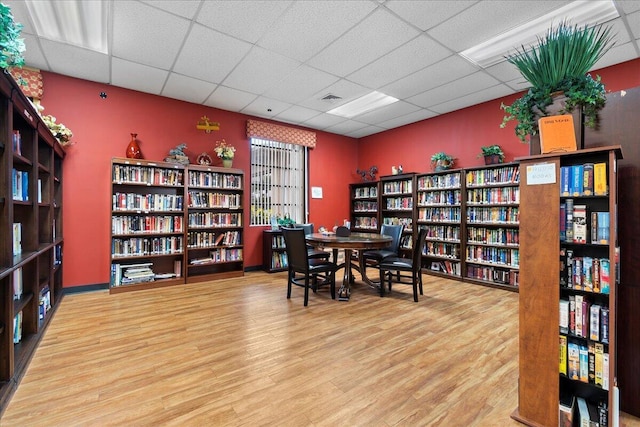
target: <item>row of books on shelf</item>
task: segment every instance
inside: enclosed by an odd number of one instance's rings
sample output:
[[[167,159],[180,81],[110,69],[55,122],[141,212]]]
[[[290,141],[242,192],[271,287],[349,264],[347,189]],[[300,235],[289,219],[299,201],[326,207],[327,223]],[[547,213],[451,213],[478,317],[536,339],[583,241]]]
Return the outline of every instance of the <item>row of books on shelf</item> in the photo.
[[[441,204],[459,205],[461,201],[461,190],[442,190],[441,191],[419,192],[417,195],[417,205]]]
[[[444,188],[459,188],[461,183],[460,173],[446,173],[448,174],[434,175],[422,176],[418,177],[417,181],[417,185],[418,191],[423,190],[437,189]]]
[[[183,186],[184,178],[184,174],[182,169],[175,169],[159,168],[148,166],[132,165],[114,164],[112,170],[112,181],[117,184],[125,183],[170,186]]]
[[[112,234],[143,233],[178,233],[183,232],[183,215],[127,215],[125,216],[112,216]]]
[[[559,370],[561,374],[572,380],[578,381],[595,385],[605,390],[609,390],[609,354],[606,350],[604,345],[600,343],[590,343],[589,345],[575,341],[561,334],[559,337],[560,349]]]
[[[560,398],[559,409],[559,427],[571,427],[575,426],[584,427],[608,427],[608,404],[606,400],[593,401],[568,393]]]
[[[57,266],[62,264],[62,256],[63,254],[62,249],[62,245],[57,245],[55,246],[54,251],[54,255],[53,262],[54,266]]]
[[[13,256],[22,254],[22,224],[18,222],[12,224],[12,244]]]
[[[354,218],[354,228],[363,228],[370,229],[374,230],[378,228],[378,223],[377,218],[373,217],[365,217],[357,216],[355,217]]]
[[[39,297],[39,324],[42,324],[52,307],[51,300],[51,294],[49,286],[46,284],[40,292]]]
[[[609,342],[609,316],[610,314],[608,306],[595,303],[593,303],[581,295],[570,295],[569,297],[560,299],[559,304],[559,329],[561,333],[577,337],[608,344]]]
[[[475,227],[467,227],[467,241],[470,243],[497,244],[508,245],[519,245],[519,229],[504,228],[500,227],[499,228]]]
[[[589,292],[598,293],[609,294],[612,280],[611,273],[611,263],[608,258],[582,257],[574,256],[574,252],[572,249],[560,248],[560,283],[561,287]]]
[[[519,208],[515,206],[505,207],[467,207],[467,222],[479,222],[502,223],[517,224],[519,221]]]
[[[461,266],[460,262],[456,262],[447,260],[442,260],[440,261],[431,261],[428,267],[431,271],[435,271],[440,272],[451,275],[460,276],[461,274]]]
[[[446,240],[454,242],[460,242],[460,227],[455,225],[438,225],[430,224],[428,225],[422,225],[421,228],[426,228],[427,232],[426,237],[428,239],[433,239]]]
[[[408,217],[383,217],[382,219],[382,223],[388,225],[404,225],[404,231],[407,232],[411,232],[412,228],[412,218]]]
[[[610,215],[608,211],[595,211],[589,212],[587,206],[583,204],[575,205],[573,199],[566,199],[560,206],[560,241],[582,244],[590,243],[593,244],[609,244],[610,238]]]
[[[285,248],[285,244],[284,237],[281,235],[275,235],[270,237],[272,238],[271,242],[271,247],[274,249],[283,249]]]
[[[115,192],[112,197],[112,211],[125,210],[150,211],[179,211],[183,210],[184,202],[184,195],[160,194],[142,194]]]
[[[190,265],[199,265],[215,263],[226,262],[231,262],[240,261],[243,259],[242,254],[243,252],[241,248],[221,248],[213,250],[209,251],[209,256],[205,257],[195,258],[189,260]]]
[[[466,248],[466,255],[468,263],[469,262],[494,263],[504,265],[511,267],[518,268],[519,264],[519,249],[503,248],[468,244]]]
[[[474,265],[468,264],[466,271],[466,277],[475,279],[518,287],[519,285],[519,270],[514,270],[497,268],[486,266]]]
[[[409,210],[413,208],[413,197],[391,197],[386,199],[385,208],[389,210]]]
[[[14,316],[13,323],[13,343],[16,344],[20,343],[22,339],[23,327],[23,313],[24,312],[20,311]]]
[[[191,208],[216,208],[237,209],[241,207],[242,203],[242,194],[231,194],[200,191],[188,191],[188,206]]]
[[[22,154],[22,143],[21,134],[19,130],[13,130],[12,135],[12,145],[14,154],[21,156]]]
[[[560,167],[560,186],[561,196],[569,197],[590,196],[605,196],[608,194],[607,171],[607,165],[604,163],[589,163]]]
[[[424,248],[423,255],[428,256],[446,257],[448,258],[459,259],[460,255],[460,247],[458,244],[429,241],[427,241]]]
[[[12,171],[12,199],[18,201],[29,201],[29,173],[26,171],[24,171],[13,168]]]
[[[413,183],[411,179],[407,179],[409,180],[404,180],[387,182],[383,182],[382,189],[383,195],[392,194],[403,194],[412,193],[413,189]]]
[[[515,186],[508,187],[502,187],[480,188],[469,189],[467,192],[467,203],[484,204],[518,204],[520,200],[519,197],[519,187]]]
[[[376,186],[372,186],[370,187],[359,187],[354,189],[354,197],[355,199],[362,198],[372,198],[377,197],[378,193],[377,187]]]
[[[242,189],[242,177],[239,175],[214,172],[196,171],[189,170],[188,175],[188,181],[190,186],[206,187],[211,188],[236,189]]]
[[[112,239],[112,246],[111,251],[113,257],[132,256],[164,255],[169,254],[178,254],[182,253],[184,245],[183,240],[183,236],[162,236],[164,237],[142,238],[140,237],[123,239],[119,238]]]
[[[510,166],[473,170],[467,171],[466,176],[466,180],[467,186],[481,186],[495,184],[519,183],[520,172],[518,165],[512,165]]]
[[[169,272],[155,273],[153,270],[153,263],[123,264],[115,263],[111,265],[111,286],[113,287],[150,282],[157,280],[181,277],[182,271],[182,260],[174,260],[173,267],[175,271]]]
[[[461,209],[453,207],[420,207],[417,214],[420,221],[447,222],[459,222],[461,218]]]
[[[288,266],[288,257],[286,253],[287,252],[274,252],[272,253],[271,264],[271,269],[287,268]]]
[[[355,201],[353,205],[353,210],[356,212],[377,212],[378,208],[378,203],[374,201]]]
[[[206,211],[204,212],[192,212],[188,214],[188,226],[191,227],[211,228],[220,227],[238,227],[242,226],[242,213],[235,213],[221,212],[219,213]]]
[[[199,247],[204,248],[212,246],[225,245],[229,246],[241,244],[241,235],[240,231],[229,231],[222,233],[198,231],[199,232],[189,232],[187,242],[189,248]]]

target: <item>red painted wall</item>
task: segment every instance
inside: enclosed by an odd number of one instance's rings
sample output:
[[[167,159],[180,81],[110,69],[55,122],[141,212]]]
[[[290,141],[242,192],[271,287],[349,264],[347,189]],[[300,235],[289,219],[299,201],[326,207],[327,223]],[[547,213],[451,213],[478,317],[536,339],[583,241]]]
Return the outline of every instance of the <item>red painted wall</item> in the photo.
[[[244,128],[248,116],[55,74],[44,72],[44,113],[53,115],[73,131],[76,144],[68,148],[64,164],[64,287],[108,283],[110,251],[110,161],[112,157],[123,157],[132,132],[137,132],[144,158],[161,161],[170,149],[183,142],[188,144],[186,152],[193,160],[205,150],[212,155],[215,141],[223,138],[237,148],[234,166],[246,171],[245,185],[249,178],[249,147]],[[510,103],[518,96],[514,95],[357,140],[317,130],[317,147],[310,152],[310,186],[323,187],[323,199],[310,199],[310,222],[331,227],[348,217],[348,183],[360,181],[354,170],[377,165],[381,175],[390,174],[392,165],[402,164],[404,171],[429,172],[431,154],[443,150],[457,157],[457,167],[480,165],[483,160],[476,158],[481,145],[501,144],[507,156],[507,161],[528,153],[528,146],[519,142],[513,133],[512,126],[507,129],[499,129],[503,114],[499,107],[501,102]],[[608,90],[615,91],[640,85],[640,59],[598,71]],[[245,233],[246,255],[245,265],[249,267],[261,265],[262,227],[247,227]],[[210,134],[195,130],[196,121],[203,115],[221,123],[221,130]],[[246,213],[245,224],[249,223],[249,195],[247,190],[245,199]],[[106,100],[99,97],[101,91],[108,93]]]

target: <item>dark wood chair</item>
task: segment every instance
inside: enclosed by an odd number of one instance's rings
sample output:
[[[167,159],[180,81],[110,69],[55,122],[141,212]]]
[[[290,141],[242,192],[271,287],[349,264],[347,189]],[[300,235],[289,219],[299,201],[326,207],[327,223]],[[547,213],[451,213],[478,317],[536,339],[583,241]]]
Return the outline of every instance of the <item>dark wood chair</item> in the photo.
[[[334,263],[326,260],[309,258],[305,236],[305,231],[301,228],[283,228],[282,232],[285,242],[285,246],[288,259],[288,271],[287,298],[291,298],[292,285],[304,287],[304,306],[308,306],[309,288],[315,293],[320,286],[328,284],[330,286],[331,298],[335,300],[335,273],[339,266]]]
[[[398,257],[399,255],[400,242],[404,229],[404,225],[393,225],[383,224],[380,233],[384,235],[389,236],[393,239],[391,245],[385,248],[377,250],[368,250],[363,252],[364,267],[365,269],[369,266],[377,268],[379,263],[386,258],[391,257]]]
[[[307,251],[310,259],[318,259],[329,260],[331,253],[320,249],[314,248],[313,246],[307,245]],[[305,236],[314,233],[314,223],[307,223],[303,224],[299,224],[294,227],[299,227],[304,230]]]
[[[378,265],[380,272],[380,297],[384,296],[385,292],[385,284],[387,285],[391,293],[393,283],[412,285],[413,289],[413,300],[418,303],[418,292],[423,296],[423,289],[421,267],[422,255],[425,245],[425,240],[427,232],[426,228],[421,228],[415,241],[413,247],[413,254],[412,258],[388,257],[382,260]]]

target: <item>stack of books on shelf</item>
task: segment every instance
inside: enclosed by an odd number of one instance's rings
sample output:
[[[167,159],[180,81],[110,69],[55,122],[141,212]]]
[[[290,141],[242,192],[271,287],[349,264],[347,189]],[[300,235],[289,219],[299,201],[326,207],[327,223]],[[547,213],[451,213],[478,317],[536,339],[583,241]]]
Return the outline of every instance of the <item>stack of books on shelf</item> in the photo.
[[[151,267],[153,263],[141,263],[139,264],[124,265],[118,264],[112,264],[112,285],[115,286],[128,285],[146,282],[150,282],[155,280],[155,274]]]

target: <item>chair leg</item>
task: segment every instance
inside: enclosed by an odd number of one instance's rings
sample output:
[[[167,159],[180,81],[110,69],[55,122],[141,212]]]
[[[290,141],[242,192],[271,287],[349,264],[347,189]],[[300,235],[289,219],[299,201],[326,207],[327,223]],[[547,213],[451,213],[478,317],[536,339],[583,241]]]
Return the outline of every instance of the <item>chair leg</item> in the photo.
[[[335,271],[331,273],[330,274],[330,286],[331,298],[335,300]]]
[[[420,295],[424,295],[423,292],[423,287],[422,274],[420,271],[419,276],[419,289]]]
[[[291,271],[289,271],[288,274],[287,293],[287,299],[291,299],[292,283]]]
[[[308,306],[309,288],[310,288],[309,277],[307,274],[305,278],[304,295],[304,306]]]
[[[383,297],[385,292],[385,274],[384,270],[380,269],[379,270],[379,274],[380,278],[379,283],[380,281],[380,287],[379,291],[380,293],[380,297]]]
[[[417,280],[414,279],[413,284],[413,296],[414,302],[418,302],[418,284]]]

